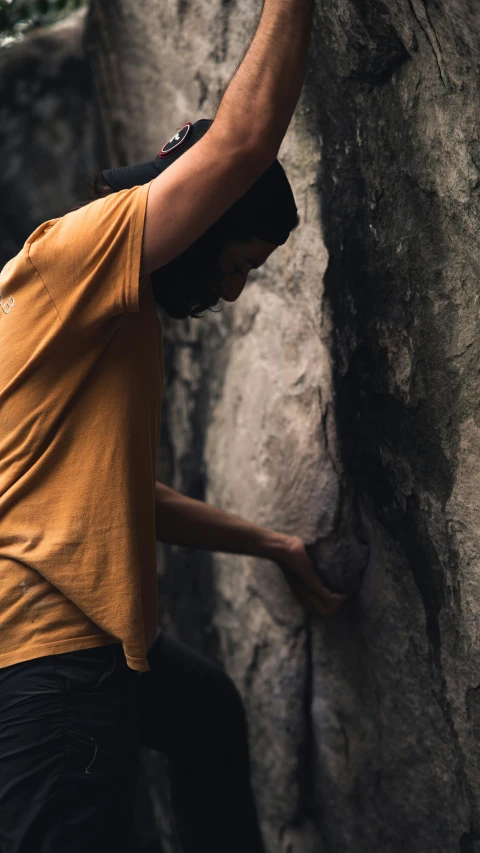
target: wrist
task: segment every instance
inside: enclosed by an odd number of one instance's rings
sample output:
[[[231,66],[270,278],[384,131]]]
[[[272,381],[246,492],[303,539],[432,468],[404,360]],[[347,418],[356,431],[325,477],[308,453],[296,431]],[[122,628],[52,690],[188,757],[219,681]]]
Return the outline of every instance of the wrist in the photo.
[[[298,537],[291,536],[274,531],[269,531],[270,536],[266,550],[265,557],[277,563],[287,563],[292,554],[298,546]]]

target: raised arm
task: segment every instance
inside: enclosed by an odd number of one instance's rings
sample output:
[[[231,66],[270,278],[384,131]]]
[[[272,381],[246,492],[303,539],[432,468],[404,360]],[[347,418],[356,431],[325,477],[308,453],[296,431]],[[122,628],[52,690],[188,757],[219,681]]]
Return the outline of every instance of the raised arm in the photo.
[[[287,131],[302,90],[307,68],[308,53],[313,12],[313,0],[265,0],[263,11],[257,31],[245,56],[222,99],[212,128],[222,132],[227,139],[241,138],[247,148],[250,142],[258,156],[265,155],[273,162]]]
[[[258,28],[244,59],[227,88],[212,125],[204,137],[151,183],[147,206],[142,259],[142,273],[148,273],[165,265],[183,252],[214,224],[256,181],[276,158],[301,93],[306,71],[313,5],[313,0],[266,0]]]

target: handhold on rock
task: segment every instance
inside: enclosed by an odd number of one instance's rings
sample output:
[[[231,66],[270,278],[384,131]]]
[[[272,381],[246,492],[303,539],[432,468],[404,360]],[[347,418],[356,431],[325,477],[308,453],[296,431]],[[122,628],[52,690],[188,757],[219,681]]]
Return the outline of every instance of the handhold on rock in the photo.
[[[357,497],[353,489],[348,488],[341,503],[333,531],[325,537],[318,538],[314,543],[305,545],[306,550],[325,586],[332,592],[353,594],[359,591],[369,561],[370,551],[368,544],[368,536],[362,523]]]

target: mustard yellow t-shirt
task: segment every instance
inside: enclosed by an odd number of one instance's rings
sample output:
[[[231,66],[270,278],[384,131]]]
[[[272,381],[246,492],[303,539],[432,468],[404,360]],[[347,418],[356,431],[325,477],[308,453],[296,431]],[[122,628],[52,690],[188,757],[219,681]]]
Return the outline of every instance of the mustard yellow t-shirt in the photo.
[[[47,655],[121,642],[130,669],[148,671],[147,652],[157,633],[157,601],[155,526],[155,476],[163,377],[162,336],[149,279],[139,279],[142,237],[149,184],[106,197],[40,226],[27,241],[22,251],[2,269],[0,282],[0,667]]]

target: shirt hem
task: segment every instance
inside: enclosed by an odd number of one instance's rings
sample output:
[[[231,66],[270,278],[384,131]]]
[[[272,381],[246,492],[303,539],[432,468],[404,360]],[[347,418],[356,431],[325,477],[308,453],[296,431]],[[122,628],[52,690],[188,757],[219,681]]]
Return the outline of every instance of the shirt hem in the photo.
[[[7,654],[0,655],[0,669],[19,663],[50,655],[59,654],[63,652],[78,651],[90,648],[94,648],[119,643],[120,641],[110,636],[101,637],[97,634],[88,636],[53,642],[18,650]],[[127,663],[130,668],[141,672],[149,670],[149,665],[147,659],[143,657],[133,657],[130,655],[125,655]]]

